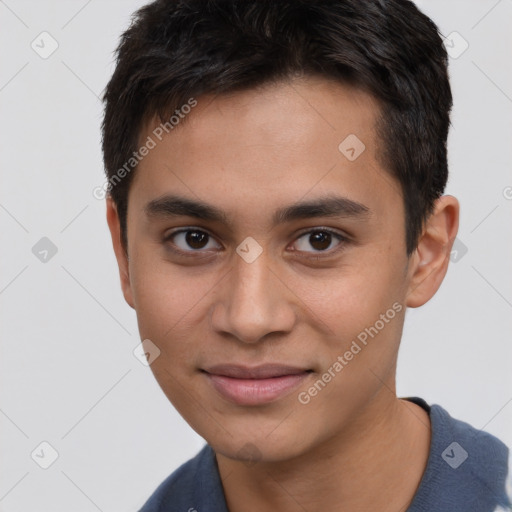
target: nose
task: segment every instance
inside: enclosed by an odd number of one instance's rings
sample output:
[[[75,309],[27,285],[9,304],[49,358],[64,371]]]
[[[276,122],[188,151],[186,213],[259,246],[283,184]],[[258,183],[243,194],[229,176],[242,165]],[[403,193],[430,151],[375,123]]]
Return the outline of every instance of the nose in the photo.
[[[232,270],[220,284],[219,290],[213,310],[211,319],[213,329],[219,333],[229,333],[245,344],[256,343],[266,336],[272,333],[278,333],[282,335],[291,332],[296,321],[296,314],[293,301],[293,294],[277,274],[276,270],[272,269],[264,252],[255,261],[248,263],[237,255],[233,256],[235,260]]]

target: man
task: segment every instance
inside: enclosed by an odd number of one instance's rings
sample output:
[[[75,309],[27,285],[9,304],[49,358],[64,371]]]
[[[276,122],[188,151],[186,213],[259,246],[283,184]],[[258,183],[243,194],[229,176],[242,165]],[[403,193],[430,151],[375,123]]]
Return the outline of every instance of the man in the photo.
[[[440,405],[430,405],[420,398],[397,398],[395,388],[396,363],[406,308],[422,306],[436,293],[445,275],[458,226],[459,206],[455,197],[443,195],[447,177],[446,143],[452,99],[448,78],[446,53],[435,25],[409,1],[329,0],[157,1],[141,9],[119,44],[117,67],[106,90],[103,148],[108,181],[107,215],[125,299],[136,311],[143,347],[162,390],[192,428],[208,442],[202,451],[163,482],[143,507],[142,512],[186,510],[231,512],[319,510],[376,511],[490,511],[511,509],[505,485],[508,449],[500,440],[450,416]]]

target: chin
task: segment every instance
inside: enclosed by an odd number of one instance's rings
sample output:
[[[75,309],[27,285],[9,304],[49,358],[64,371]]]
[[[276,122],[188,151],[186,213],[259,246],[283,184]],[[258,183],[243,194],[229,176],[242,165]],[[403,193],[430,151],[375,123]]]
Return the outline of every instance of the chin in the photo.
[[[314,444],[312,439],[303,438],[295,428],[283,428],[282,424],[276,430],[273,422],[273,426],[265,425],[265,428],[259,427],[257,432],[254,428],[233,427],[228,430],[232,435],[223,432],[210,436],[199,433],[216,452],[228,458],[243,462],[249,467],[259,462],[283,462],[300,456]],[[307,429],[301,429],[304,435]],[[279,436],[276,431],[280,429]]]

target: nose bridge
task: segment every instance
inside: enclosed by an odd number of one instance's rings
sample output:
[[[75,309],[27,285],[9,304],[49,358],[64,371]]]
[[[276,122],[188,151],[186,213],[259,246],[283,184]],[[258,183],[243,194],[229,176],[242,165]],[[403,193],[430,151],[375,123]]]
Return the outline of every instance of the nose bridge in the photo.
[[[293,326],[295,315],[286,295],[286,288],[279,281],[270,267],[270,263],[265,254],[262,254],[251,263],[236,255],[235,258],[233,271],[223,287],[224,291],[222,295],[222,312],[214,324],[215,328],[230,333],[242,341],[247,343],[256,342],[268,333],[278,331],[282,333],[290,330]]]
[[[268,263],[264,257],[260,256],[258,259],[250,263],[245,262],[241,259],[237,262],[233,279],[233,300],[230,305],[233,310],[243,311],[245,309],[257,311],[261,314],[270,306],[269,287],[269,278],[271,273],[268,267]]]

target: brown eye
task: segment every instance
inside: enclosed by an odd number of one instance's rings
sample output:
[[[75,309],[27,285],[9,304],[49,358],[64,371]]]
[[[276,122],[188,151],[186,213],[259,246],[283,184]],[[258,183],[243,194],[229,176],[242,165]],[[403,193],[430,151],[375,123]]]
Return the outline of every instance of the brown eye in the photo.
[[[174,245],[179,251],[191,253],[196,252],[205,252],[201,250],[218,249],[220,247],[209,234],[204,231],[196,229],[184,229],[179,231],[176,231],[166,236],[164,242]]]
[[[204,248],[209,238],[207,234],[203,232],[197,231],[187,231],[185,237],[185,241],[191,248],[198,249]]]
[[[342,235],[325,229],[319,229],[314,231],[310,231],[305,233],[296,240],[296,250],[303,252],[328,252],[328,250],[339,245],[346,240]]]
[[[323,250],[328,249],[332,241],[332,236],[330,233],[320,232],[316,232],[318,233],[311,234],[309,238],[309,242],[314,249],[319,250]]]

